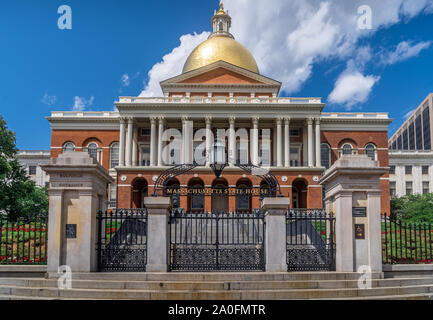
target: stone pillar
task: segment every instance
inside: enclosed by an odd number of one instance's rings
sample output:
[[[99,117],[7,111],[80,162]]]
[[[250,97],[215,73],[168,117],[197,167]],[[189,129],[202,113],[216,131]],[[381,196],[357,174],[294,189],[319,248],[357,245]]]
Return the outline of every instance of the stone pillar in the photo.
[[[233,166],[236,162],[236,140],[235,121],[236,117],[231,116],[229,119],[229,145],[228,162],[230,166]]]
[[[211,151],[213,143],[212,123],[212,117],[208,116],[205,120],[206,122],[206,166],[209,167],[210,167],[210,163]]]
[[[252,145],[251,149],[252,155],[252,164],[257,166],[258,164],[259,166],[259,159],[258,155],[259,151],[259,117],[253,117],[252,122],[253,122],[252,137],[251,141]]]
[[[315,151],[316,167],[321,167],[321,133],[320,118],[317,118],[315,122]]]
[[[277,167],[282,167],[283,165],[283,143],[282,124],[282,120],[283,119],[279,118],[276,120],[277,130]]]
[[[160,117],[159,119],[158,136],[158,167],[164,166],[163,159],[163,149],[164,147],[163,142],[164,124],[165,120],[164,117]]]
[[[313,121],[312,119],[308,119],[307,121],[308,127],[308,165],[309,167],[313,167],[314,165],[314,156],[313,133]]]
[[[360,266],[369,266],[372,272],[382,272],[381,247],[381,198],[380,177],[388,172],[388,168],[379,167],[379,162],[371,160],[367,155],[344,155],[327,171],[319,183],[325,187],[326,192],[325,197],[326,208],[328,212],[334,213],[336,217],[336,228],[335,232],[336,242],[336,272],[357,272]]]
[[[149,197],[144,199],[144,204],[148,211],[147,261],[146,272],[167,272],[169,263],[169,223],[168,225],[169,211],[171,208],[171,199],[167,197]]]
[[[290,118],[285,118],[285,126],[284,131],[285,139],[284,137],[285,144],[284,148],[285,152],[284,159],[285,157],[285,167],[290,167]]]
[[[125,120],[126,119],[122,118],[120,120],[120,129],[119,148],[119,166],[121,167],[125,166]]]
[[[265,198],[263,201],[262,208],[265,212],[265,248],[266,272],[287,272],[286,249],[286,214],[290,204],[290,198]]]
[[[351,211],[352,205],[352,192],[341,192],[335,196],[335,214],[336,221],[335,225],[336,243],[336,270],[340,272],[355,272],[353,264],[353,244],[354,234],[352,224],[352,213],[346,211]]]
[[[150,166],[156,166],[157,162],[156,164],[157,143],[157,137],[156,124],[157,118],[153,117],[150,118],[151,126],[151,135],[150,140],[151,138],[150,149]]]
[[[133,120],[132,118],[128,118],[127,123],[128,121],[127,130],[126,150],[126,166],[129,167],[132,165],[132,155],[133,135]]]
[[[49,198],[48,254],[47,273],[57,274],[59,266],[66,265],[71,267],[72,272],[90,272],[97,271],[97,259],[96,244],[98,240],[98,227],[96,215],[99,210],[105,211],[107,206],[107,190],[108,184],[113,182],[107,171],[85,152],[62,153],[58,158],[52,158],[51,163],[42,167],[50,176],[50,186],[48,190]]]

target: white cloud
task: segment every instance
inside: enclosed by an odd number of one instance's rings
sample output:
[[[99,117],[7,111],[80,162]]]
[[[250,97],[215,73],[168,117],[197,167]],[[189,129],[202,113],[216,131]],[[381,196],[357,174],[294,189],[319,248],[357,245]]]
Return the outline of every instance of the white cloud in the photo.
[[[75,96],[74,99],[73,111],[82,111],[88,106],[94,105],[93,104],[94,100],[94,96],[93,96],[88,99],[87,99],[83,97]]]
[[[122,74],[121,81],[123,87],[128,87],[130,84],[130,78],[128,74],[124,74],[123,76]]]
[[[414,45],[413,46],[411,41],[403,41],[399,43],[394,51],[388,52],[382,55],[381,60],[382,64],[387,65],[391,65],[400,62],[404,61],[413,57],[418,56],[421,51],[431,46],[431,42],[420,42]]]
[[[193,35],[189,34],[180,37],[180,45],[172,50],[171,52],[163,57],[161,62],[154,65],[148,74],[149,80],[145,86],[145,88],[140,95],[145,97],[154,96],[160,96],[161,94],[160,82],[167,79],[180,74],[182,70],[187,58],[194,48],[207,39],[210,33],[208,32],[204,32],[200,34],[193,33]]]
[[[224,4],[232,18],[232,32],[236,39],[247,47],[256,59],[261,73],[282,82],[284,93],[289,94],[298,91],[311,76],[314,64],[333,59],[345,62],[352,60],[357,61],[360,47],[359,40],[373,35],[378,30],[409,19],[433,7],[433,0],[344,0],[339,1],[311,0],[225,0]],[[162,61],[154,65],[148,74],[149,78],[141,95],[146,96],[162,94],[158,82],[180,73],[186,59],[194,47],[207,38],[208,33],[181,36],[181,44],[170,53],[163,57]],[[369,5],[373,13],[373,30],[360,30],[357,24],[359,16],[358,7],[362,5]],[[372,76],[363,77],[363,83],[374,84],[376,77]],[[364,61],[371,59],[371,50],[364,47]],[[348,74],[343,75],[337,80],[349,79]],[[209,31],[211,16],[209,15]],[[362,65],[356,67],[362,70]]]
[[[48,95],[48,93],[45,93],[44,97],[41,100],[42,103],[47,105],[50,106],[51,106],[56,102],[57,98],[55,95]]]
[[[366,102],[370,94],[375,83],[379,81],[380,77],[372,75],[365,76],[357,70],[348,70],[339,76],[335,84],[334,90],[331,93],[328,98],[331,103],[344,104],[348,110],[349,109],[356,104]]]

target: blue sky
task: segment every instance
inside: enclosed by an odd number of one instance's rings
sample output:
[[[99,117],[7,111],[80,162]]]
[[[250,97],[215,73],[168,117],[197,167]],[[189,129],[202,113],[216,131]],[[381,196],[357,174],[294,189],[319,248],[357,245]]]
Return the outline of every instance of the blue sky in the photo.
[[[188,50],[207,34],[200,33],[210,30],[210,18],[219,1],[188,0],[184,1],[139,1],[89,0],[85,1],[23,0],[3,0],[0,4],[0,71],[2,75],[0,86],[1,114],[16,133],[18,147],[22,149],[48,149],[50,144],[50,129],[46,118],[53,109],[69,111],[75,108],[86,110],[112,110],[117,96],[135,96],[154,92],[151,86],[146,88],[148,81],[154,82],[181,69],[186,58],[172,49],[179,47]],[[233,18],[233,35],[252,51],[263,74],[287,84],[282,95],[323,97],[327,111],[389,112],[394,121],[390,128],[390,134],[401,124],[405,115],[419,105],[428,93],[433,92],[433,29],[432,2],[427,0],[408,0],[418,2],[417,7],[402,7],[401,0],[387,0],[392,9],[385,11],[372,2],[373,12],[373,29],[364,33],[346,31],[347,27],[356,22],[358,5],[371,1],[341,0],[330,1],[329,7],[315,0],[296,1],[268,0],[265,5],[271,9],[259,8],[265,2],[237,0],[227,0],[226,5]],[[61,30],[57,28],[58,7],[66,4],[72,8],[72,30]],[[351,98],[337,89],[351,90],[347,75],[350,79],[361,80],[366,89],[361,92],[356,87]],[[287,46],[281,49],[278,37],[288,39]],[[397,10],[397,17],[382,13]],[[197,33],[180,42],[180,36]],[[258,24],[248,20],[255,16],[259,18]],[[168,53],[166,61],[154,67]],[[294,69],[304,71],[294,77]],[[302,10],[307,3],[310,10]],[[311,39],[306,46],[304,38]],[[311,36],[318,33],[320,39]],[[354,15],[348,18],[347,11]],[[296,2],[297,15],[293,6]]]

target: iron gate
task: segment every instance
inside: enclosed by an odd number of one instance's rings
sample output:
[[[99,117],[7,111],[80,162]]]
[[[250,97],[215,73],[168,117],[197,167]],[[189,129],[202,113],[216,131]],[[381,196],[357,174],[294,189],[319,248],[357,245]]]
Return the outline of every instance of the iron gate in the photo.
[[[247,212],[215,212],[209,213],[203,212],[185,212],[181,210],[173,210],[170,214],[170,259],[169,270],[196,271],[265,271],[264,242],[264,216],[261,211]]]
[[[287,212],[286,219],[287,259],[288,271],[335,271],[335,243],[334,239],[335,219],[332,214],[328,214],[323,210],[306,210],[292,209]]]
[[[146,271],[147,257],[147,209],[120,209],[109,212],[98,212],[98,221],[99,227],[97,248],[98,256],[98,270],[108,272],[133,272]]]

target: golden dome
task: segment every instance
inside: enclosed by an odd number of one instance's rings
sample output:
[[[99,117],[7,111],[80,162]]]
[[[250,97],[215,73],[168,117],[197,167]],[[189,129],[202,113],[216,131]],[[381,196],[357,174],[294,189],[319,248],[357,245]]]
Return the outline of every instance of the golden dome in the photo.
[[[257,64],[254,58],[247,48],[232,38],[227,36],[213,36],[199,45],[199,46],[195,48],[188,58],[184,66],[183,73],[191,71],[213,63],[221,60],[248,70],[258,74],[259,72]]]
[[[223,3],[221,0],[220,4],[220,8],[218,12],[217,11],[217,15],[225,15],[226,13],[224,10]]]

